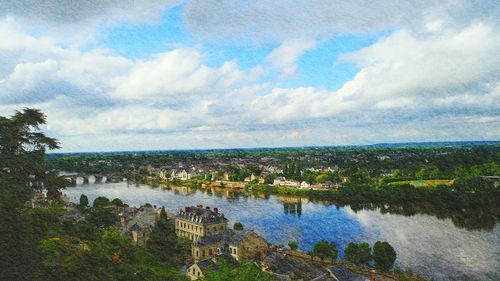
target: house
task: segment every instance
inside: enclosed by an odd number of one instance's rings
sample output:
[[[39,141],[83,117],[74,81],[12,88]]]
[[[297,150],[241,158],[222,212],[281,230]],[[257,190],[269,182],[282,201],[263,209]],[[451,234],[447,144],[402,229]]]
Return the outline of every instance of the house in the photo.
[[[289,187],[296,188],[300,187],[301,183],[297,181],[291,180],[286,180],[282,185]]]
[[[227,255],[238,261],[243,260],[253,260],[263,252],[269,248],[269,245],[266,240],[252,230],[236,230],[228,229],[221,233],[216,235],[203,237],[193,243],[192,248],[192,255],[195,261],[222,255]]]
[[[337,281],[368,281],[370,280],[362,276],[355,274],[348,269],[342,266],[338,265],[334,265],[332,266],[331,266],[326,269],[330,275],[332,277]]]
[[[250,176],[245,178],[244,181],[245,182],[251,182],[258,179],[254,174],[253,172]]]
[[[185,237],[193,241],[195,241],[203,237],[214,235],[224,232],[227,228],[227,220],[221,212],[220,214],[218,208],[211,209],[208,206],[204,208],[201,204],[197,206],[185,207],[179,211],[175,218],[175,227],[176,235],[180,237]]]
[[[154,208],[146,208],[142,207],[140,208],[126,208],[119,214],[120,220],[121,225],[119,231],[123,236],[130,237],[136,245],[145,245],[148,240],[157,220],[159,219],[159,214],[162,209]]]
[[[197,175],[193,172],[189,172],[184,169],[179,171],[176,170],[172,170],[170,177],[172,179],[178,179],[182,181],[194,178]]]
[[[311,187],[311,185],[305,181],[302,181],[300,184],[300,188],[302,189],[306,189]]]
[[[209,272],[218,269],[218,266],[216,262],[212,259],[207,259],[195,263],[189,267],[188,268],[186,272],[188,276],[191,280],[196,280],[200,278],[202,278]]]
[[[276,177],[273,182],[273,185],[276,186],[280,185],[284,185],[284,184],[286,180],[284,177]]]

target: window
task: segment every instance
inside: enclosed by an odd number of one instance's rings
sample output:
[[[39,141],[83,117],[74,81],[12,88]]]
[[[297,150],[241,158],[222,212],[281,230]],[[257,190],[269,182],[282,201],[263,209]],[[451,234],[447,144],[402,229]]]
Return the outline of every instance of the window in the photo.
[[[209,249],[209,254],[211,257],[212,253],[212,249]]]
[[[197,249],[196,251],[196,257],[200,256],[199,255],[199,251]]]
[[[192,269],[193,275],[195,274],[195,268]]]

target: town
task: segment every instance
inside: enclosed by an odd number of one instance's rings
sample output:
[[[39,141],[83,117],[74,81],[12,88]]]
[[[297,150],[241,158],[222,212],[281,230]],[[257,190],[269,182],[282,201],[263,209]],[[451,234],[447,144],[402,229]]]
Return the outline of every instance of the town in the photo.
[[[94,178],[96,183],[104,180],[114,182],[124,179],[143,182],[155,185],[163,184],[207,188],[224,188],[289,193],[295,192],[302,194],[324,195],[329,193],[320,191],[338,191],[361,188],[365,190],[374,189],[389,191],[397,190],[408,186],[417,190],[443,188],[450,190],[459,189],[463,186],[471,186],[470,182],[483,181],[485,186],[498,186],[500,178],[498,174],[500,169],[496,163],[498,144],[487,143],[461,143],[417,145],[412,144],[393,146],[387,145],[360,147],[276,149],[254,150],[189,151],[177,152],[78,154],[49,155],[48,161],[59,170],[74,173],[67,175],[74,186],[78,177],[81,183],[89,183],[89,176]]]
[[[125,204],[118,199],[110,200],[103,197],[96,198],[91,207],[87,198],[83,194],[79,204],[71,203],[65,195],[61,194],[57,200],[49,198],[42,193],[37,193],[25,206],[34,209],[40,208],[48,209],[60,206],[65,210],[63,215],[58,218],[61,223],[81,224],[87,221],[98,221],[103,225],[109,225],[118,233],[129,240],[134,245],[140,247],[147,247],[160,221],[166,220],[178,239],[191,245],[185,260],[184,272],[187,277],[192,280],[202,279],[211,273],[218,270],[221,264],[247,262],[278,280],[344,281],[354,281],[399,280],[395,275],[388,273],[380,268],[376,269],[337,260],[336,255],[320,249],[310,254],[299,251],[291,240],[288,247],[272,245],[254,230],[246,229],[238,222],[231,228],[228,224],[228,220],[218,208],[200,205],[184,207],[176,213],[167,214],[164,207],[154,206],[147,204],[140,207],[131,207]],[[168,252],[172,249],[166,247],[158,250]],[[356,255],[351,256],[347,252],[346,259],[353,259]],[[80,241],[83,248],[88,250],[88,245]],[[49,238],[53,241],[60,241],[60,238]],[[424,280],[417,276],[415,280]],[[113,259],[120,259],[117,255]]]

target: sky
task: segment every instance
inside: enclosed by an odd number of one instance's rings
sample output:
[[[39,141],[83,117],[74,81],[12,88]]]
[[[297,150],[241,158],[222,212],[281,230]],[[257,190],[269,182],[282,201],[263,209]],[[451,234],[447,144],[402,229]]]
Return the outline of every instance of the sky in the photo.
[[[38,108],[47,115],[47,125],[42,128],[47,134],[60,140],[63,152],[141,150],[345,145],[397,142],[500,140],[500,2],[496,0],[413,0],[343,1],[333,0],[289,1],[257,0],[250,1],[206,0],[177,1],[173,0],[104,0],[74,1],[2,0],[0,4],[0,116],[8,116],[25,107]]]

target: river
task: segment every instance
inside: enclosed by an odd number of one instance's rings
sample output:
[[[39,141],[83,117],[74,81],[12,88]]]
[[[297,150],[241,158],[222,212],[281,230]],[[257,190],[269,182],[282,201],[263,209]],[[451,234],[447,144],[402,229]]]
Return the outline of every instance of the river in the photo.
[[[215,192],[179,187],[169,189],[153,188],[147,185],[130,184],[122,182],[116,183],[78,185],[65,191],[72,202],[78,202],[80,194],[86,194],[91,202],[98,196],[104,196],[110,199],[119,198],[124,202],[132,206],[139,206],[146,203],[165,207],[169,212],[177,212],[182,207],[201,204],[205,206],[216,207],[229,219],[230,225],[239,220],[245,227],[254,229],[271,243],[286,245],[289,240],[297,240],[301,250],[310,251],[320,239],[336,242],[341,257],[347,244],[352,241],[358,242],[365,241],[372,245],[378,240],[387,240],[397,251],[397,265],[401,268],[411,267],[413,271],[436,280],[500,280],[500,228],[498,223],[487,229],[470,230],[456,226],[450,218],[440,219],[435,216],[426,214],[415,214],[407,216],[382,212],[378,209],[361,209],[324,202],[313,202],[305,198],[288,197],[275,195],[236,194],[225,192]]]

